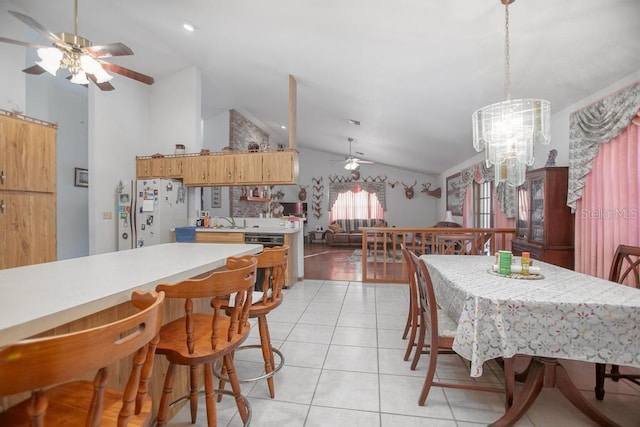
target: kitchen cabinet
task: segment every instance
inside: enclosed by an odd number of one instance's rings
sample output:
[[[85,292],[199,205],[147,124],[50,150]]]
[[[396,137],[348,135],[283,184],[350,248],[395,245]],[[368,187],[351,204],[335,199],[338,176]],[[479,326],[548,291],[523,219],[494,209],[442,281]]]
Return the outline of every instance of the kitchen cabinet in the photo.
[[[213,185],[229,185],[234,183],[236,165],[235,164],[237,155],[222,154],[220,155],[214,155],[208,156],[209,182]]]
[[[293,183],[297,178],[297,153],[290,151],[286,152],[271,152],[263,153],[263,182],[272,184],[283,183]]]
[[[136,158],[136,175],[138,179],[147,178],[152,178],[152,158]]]
[[[239,153],[216,153],[209,155],[169,155],[162,157],[152,157],[142,156],[136,158],[136,174],[138,179],[151,178],[170,178],[183,179],[183,183],[188,186],[212,186],[257,185],[295,184],[298,177],[298,155],[295,149],[275,152]]]
[[[574,216],[566,204],[568,185],[568,167],[550,167],[527,171],[525,183],[517,190],[518,204],[518,209],[516,225],[516,237],[512,243],[512,249],[515,255],[519,255],[523,252],[530,252],[532,258],[570,269],[574,267]]]
[[[174,157],[166,157],[164,160],[164,177],[169,178],[176,178],[180,179],[183,175],[183,161],[184,157],[180,156]]]
[[[209,156],[191,156],[183,158],[183,170],[182,179],[185,186],[191,185],[204,186],[209,185]]]
[[[0,115],[0,191],[0,257],[0,269],[53,261],[57,259],[56,220],[56,141],[57,125],[29,118],[20,118],[7,115]]]
[[[245,243],[245,237],[244,233],[240,232],[215,232],[197,231],[196,236],[195,243]]]
[[[248,153],[241,155],[237,155],[235,164],[236,170],[236,174],[235,183],[240,184],[250,184],[261,183],[263,179],[263,153]]]

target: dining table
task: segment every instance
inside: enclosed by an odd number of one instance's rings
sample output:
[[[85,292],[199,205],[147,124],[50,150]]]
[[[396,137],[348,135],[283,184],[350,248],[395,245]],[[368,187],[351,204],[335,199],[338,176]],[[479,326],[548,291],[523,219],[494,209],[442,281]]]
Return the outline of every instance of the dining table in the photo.
[[[446,313],[458,323],[452,350],[470,361],[470,376],[475,377],[482,375],[483,364],[487,361],[500,358],[512,358],[518,355],[532,356],[527,371],[505,380],[513,382],[517,379],[524,381],[523,387],[503,416],[491,426],[511,426],[528,410],[544,387],[555,387],[579,410],[601,426],[618,426],[615,422],[604,415],[583,397],[559,361],[562,359],[640,367],[640,290],[539,261],[533,261],[538,273],[525,276],[517,274],[501,275],[493,271],[494,257],[467,255],[421,255],[421,259],[426,265],[433,283],[437,302]],[[517,256],[513,262],[520,262]]]

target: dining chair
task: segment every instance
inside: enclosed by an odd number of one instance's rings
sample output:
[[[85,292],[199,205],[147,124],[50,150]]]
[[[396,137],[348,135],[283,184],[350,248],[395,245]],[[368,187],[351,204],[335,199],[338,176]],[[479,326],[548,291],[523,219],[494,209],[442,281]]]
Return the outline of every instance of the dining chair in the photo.
[[[31,391],[30,397],[0,413],[0,426],[58,426],[62,425],[121,426],[150,426],[152,419],[152,404],[147,392],[153,368],[154,350],[161,325],[164,294],[155,292],[147,293],[136,291],[132,294],[131,303],[137,311],[129,316],[110,323],[71,333],[23,340],[0,349],[0,397]],[[107,388],[109,366],[129,357],[132,356],[130,375],[123,391]],[[81,381],[76,379],[95,372],[94,381]]]
[[[199,391],[199,367],[203,366],[207,425],[211,427],[217,425],[215,393],[229,394],[234,396],[240,416],[245,426],[250,422],[250,408],[247,400],[242,396],[232,356],[234,350],[246,340],[250,330],[248,318],[256,276],[257,258],[249,255],[242,257],[228,257],[226,263],[226,269],[214,271],[206,277],[184,280],[176,284],[159,284],[155,290],[165,292],[166,298],[184,300],[184,316],[164,325],[160,330],[156,354],[165,356],[169,363],[166,373],[162,397],[159,404],[157,426],[166,425],[170,407],[188,398],[190,403],[191,419],[193,425],[196,421]],[[189,396],[181,397],[170,402],[177,365],[189,366]],[[222,357],[233,392],[214,390],[214,381],[212,365]],[[201,298],[208,299],[212,310],[206,312],[194,309],[194,300]],[[229,298],[233,294],[236,302],[231,310],[225,310]]]
[[[264,374],[251,378],[241,378],[238,382],[252,382],[266,379],[271,399],[275,397],[274,374],[284,366],[284,355],[272,346],[267,320],[267,315],[281,304],[283,300],[282,290],[285,280],[289,247],[285,245],[274,247],[266,248],[259,254],[255,255],[258,261],[257,268],[257,281],[255,287],[260,290],[253,292],[252,304],[249,309],[249,318],[257,318],[260,341],[260,345],[242,345],[237,348],[235,352],[252,348],[261,348],[264,362]],[[223,389],[228,379],[223,369],[217,363],[214,367],[214,373],[220,380],[219,389]],[[279,362],[276,367],[274,354],[278,354]],[[227,313],[234,307],[226,307]]]
[[[609,276],[609,280],[618,283],[636,287],[640,289],[640,247],[624,245],[619,245],[616,250],[610,270]],[[607,365],[602,363],[596,363],[595,368],[596,374],[595,395],[598,400],[603,400],[605,392],[604,387],[604,382],[605,378],[610,378],[616,382],[622,379],[628,380],[640,386],[640,374],[621,373],[618,365],[612,365],[608,373],[606,369]]]
[[[438,354],[443,351],[451,352],[457,327],[457,323],[443,312],[437,305],[433,284],[426,265],[416,254],[408,252],[416,274],[416,285],[418,290],[420,322],[418,346],[424,347],[424,339],[428,332],[429,346],[429,361],[425,380],[418,401],[420,406],[424,405],[432,386],[438,387],[502,393],[506,393],[506,408],[510,406],[513,400],[514,378],[514,365],[513,358],[504,359],[505,387],[497,387],[483,386],[475,383],[471,384],[453,383],[434,381],[437,364]]]
[[[415,272],[415,268],[410,255],[411,251],[403,245],[401,247],[404,261],[407,267],[408,278],[409,282],[409,303],[408,314],[402,338],[406,339],[408,335],[407,347],[404,356],[404,360],[408,361],[412,351],[416,346],[417,333],[420,326],[419,321],[420,317],[419,313],[420,307],[418,299],[418,295]],[[418,358],[421,352],[417,351],[413,359]],[[415,370],[415,365],[417,365],[417,360],[412,365],[412,370]]]

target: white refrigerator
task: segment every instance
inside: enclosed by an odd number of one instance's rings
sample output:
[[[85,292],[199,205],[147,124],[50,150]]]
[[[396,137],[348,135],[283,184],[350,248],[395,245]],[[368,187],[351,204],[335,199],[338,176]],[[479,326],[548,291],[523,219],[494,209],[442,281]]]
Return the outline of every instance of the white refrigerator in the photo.
[[[118,249],[120,250],[171,242],[172,238],[172,229],[188,225],[187,200],[187,192],[181,181],[168,179],[147,179],[134,181],[121,181],[118,187]]]

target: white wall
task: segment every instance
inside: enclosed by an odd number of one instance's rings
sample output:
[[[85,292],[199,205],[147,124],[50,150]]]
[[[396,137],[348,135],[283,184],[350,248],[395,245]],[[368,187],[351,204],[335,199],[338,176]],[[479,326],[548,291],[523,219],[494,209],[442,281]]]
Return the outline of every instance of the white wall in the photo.
[[[21,46],[4,43],[0,43],[0,56],[1,60],[0,73],[0,108],[7,110],[11,110],[17,105],[25,111],[26,101],[26,74],[21,71],[25,66],[25,48]],[[0,3],[0,36],[21,41],[26,41],[25,25],[17,19],[9,14],[7,10],[16,10],[17,8],[9,5],[4,1]]]
[[[384,215],[390,226],[403,227],[425,227],[432,226],[437,220],[437,199],[420,192],[423,183],[432,183],[431,190],[437,189],[436,177],[412,172],[379,164],[367,165],[361,165],[361,182],[366,177],[387,176],[387,182],[401,181],[392,189],[387,183],[387,210]],[[342,160],[341,156],[300,147],[298,148],[300,162],[299,185],[308,185],[307,191],[308,215],[307,230],[314,230],[316,225],[322,225],[325,229],[329,224],[329,215],[328,208],[330,175],[348,176],[347,171],[336,160]],[[320,219],[315,218],[312,206],[314,192],[312,178],[318,178],[322,176],[323,181],[320,185],[324,186],[322,192],[324,196],[321,203],[322,209],[322,215]],[[285,194],[283,202],[298,202],[299,186],[293,186],[277,186],[276,190],[282,190]],[[406,199],[402,182],[408,185],[413,185],[417,181],[414,190],[414,199]]]

